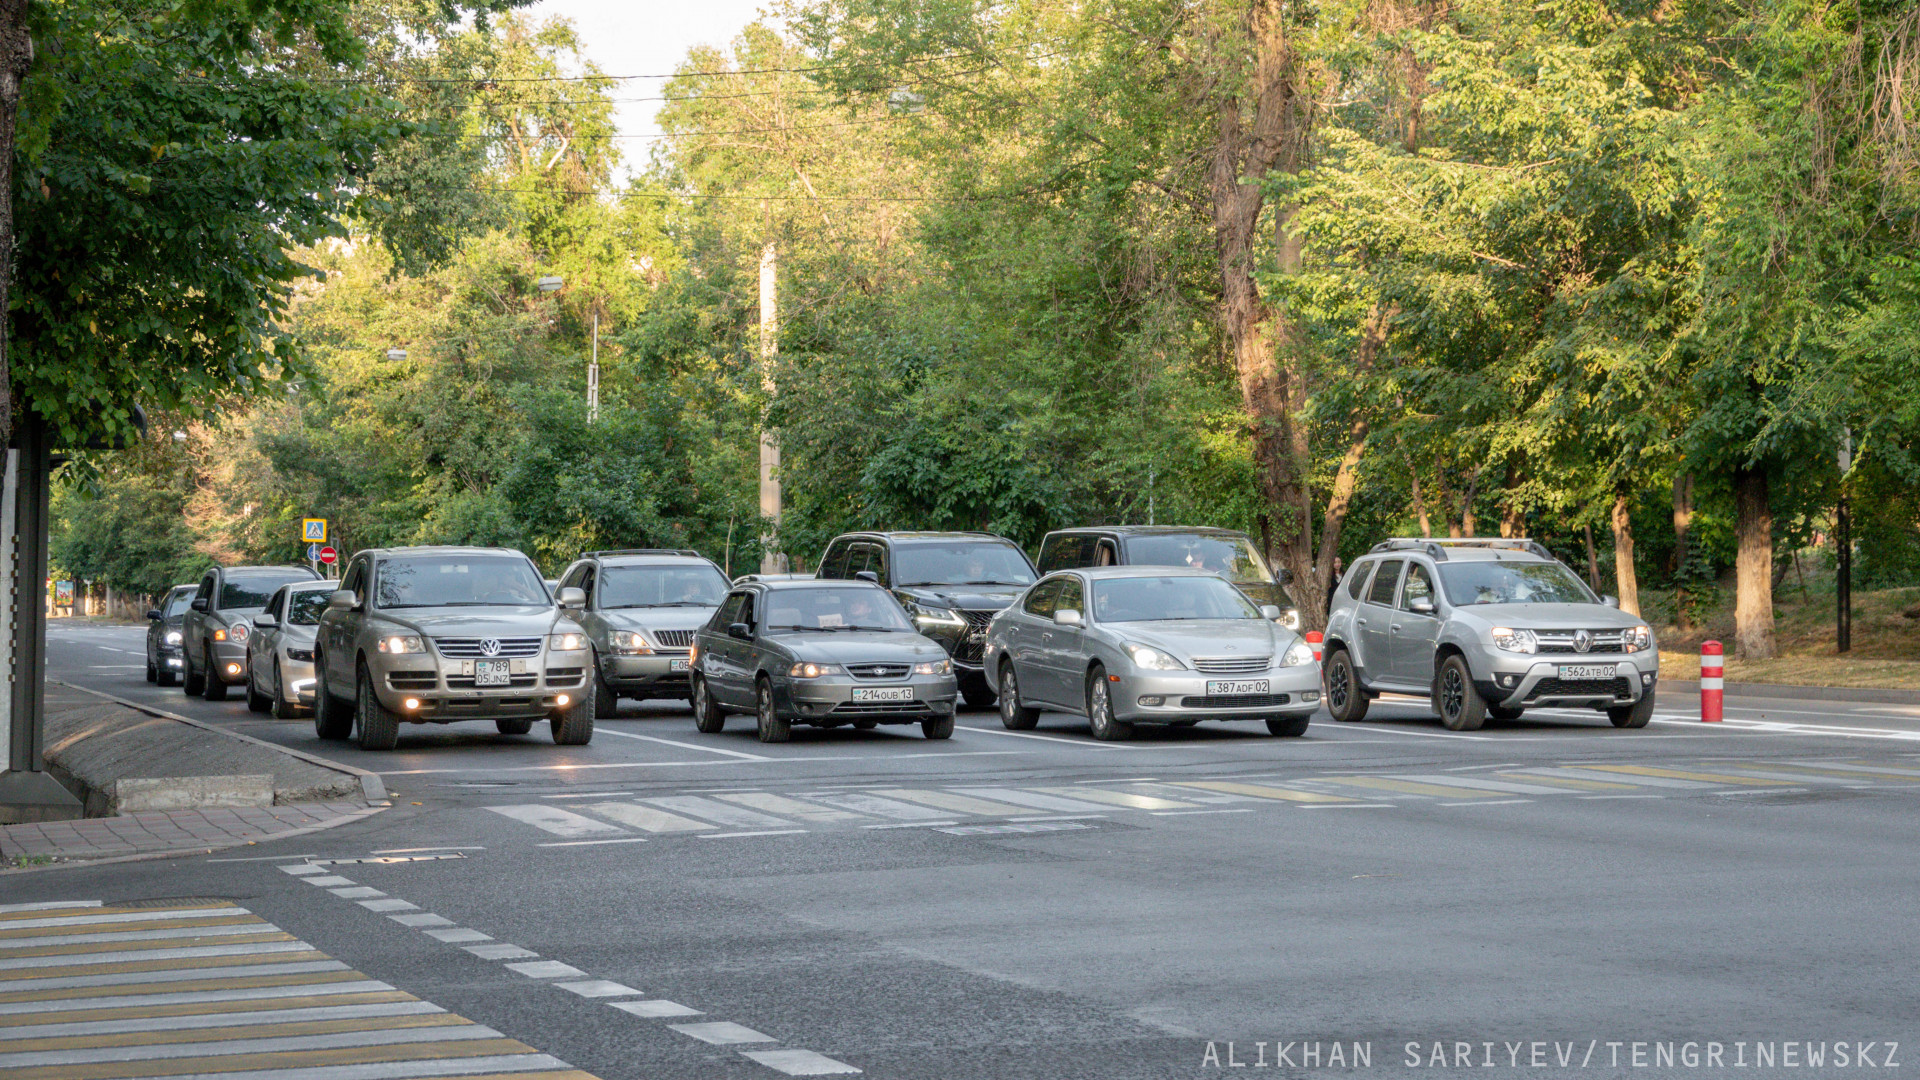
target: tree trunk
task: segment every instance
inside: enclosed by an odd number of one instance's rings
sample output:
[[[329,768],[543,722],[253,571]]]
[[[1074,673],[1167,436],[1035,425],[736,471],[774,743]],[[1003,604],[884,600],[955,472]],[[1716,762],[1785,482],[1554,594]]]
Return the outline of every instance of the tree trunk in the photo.
[[[1736,506],[1737,572],[1736,618],[1736,647],[1739,658],[1753,660],[1776,656],[1772,593],[1772,570],[1773,554],[1769,480],[1764,467],[1735,469],[1733,479]]]
[[[1688,634],[1694,630],[1691,598],[1684,594],[1691,584],[1686,577],[1688,564],[1691,523],[1694,511],[1693,502],[1693,479],[1691,474],[1681,473],[1675,476],[1673,483],[1673,509],[1672,516],[1675,540],[1669,570],[1675,586],[1675,622],[1677,629]]]
[[[1482,470],[1476,469],[1471,478],[1464,495],[1460,524],[1461,531],[1458,535],[1468,538],[1475,538],[1477,525],[1474,506]]]
[[[1519,538],[1525,535],[1525,520],[1523,511],[1519,508],[1517,491],[1521,482],[1520,465],[1510,459],[1507,463],[1503,480],[1502,516],[1500,524],[1500,537],[1505,538]]]
[[[1409,471],[1411,500],[1416,514],[1420,535],[1424,538],[1430,538],[1432,534],[1431,525],[1418,474],[1410,457],[1402,454]]]
[[[0,0],[0,446],[12,440],[13,422],[12,381],[10,367],[10,294],[16,245],[13,199],[17,117],[22,87],[33,57],[33,44],[27,28],[28,0]]]
[[[1449,538],[1462,538],[1461,525],[1453,510],[1453,496],[1447,481],[1447,466],[1441,462],[1436,468],[1439,510],[1446,523]]]
[[[1600,584],[1596,550],[1593,538],[1593,531],[1590,523],[1583,526],[1584,535],[1587,558],[1589,583],[1595,592],[1599,592],[1601,588]]]
[[[1637,579],[1633,555],[1629,494],[1623,489],[1616,489],[1611,521],[1614,541],[1617,587],[1621,610],[1636,615],[1640,614],[1637,590]]]

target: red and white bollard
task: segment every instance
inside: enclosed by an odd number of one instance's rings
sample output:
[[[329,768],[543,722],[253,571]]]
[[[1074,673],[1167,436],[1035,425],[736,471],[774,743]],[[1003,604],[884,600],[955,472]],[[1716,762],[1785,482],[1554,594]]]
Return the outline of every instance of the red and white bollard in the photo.
[[[1310,631],[1305,634],[1305,639],[1312,649],[1314,661],[1318,663],[1322,661],[1323,655],[1322,643],[1324,639],[1322,633],[1317,631]]]
[[[1709,640],[1702,643],[1699,680],[1701,697],[1700,713],[1702,722],[1718,722],[1722,720],[1724,681],[1724,665],[1723,646],[1719,641]]]

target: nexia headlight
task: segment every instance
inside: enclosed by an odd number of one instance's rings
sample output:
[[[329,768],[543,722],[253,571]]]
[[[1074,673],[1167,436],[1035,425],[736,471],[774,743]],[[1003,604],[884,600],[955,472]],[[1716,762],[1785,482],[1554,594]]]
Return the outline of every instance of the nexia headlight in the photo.
[[[1510,652],[1531,654],[1538,652],[1538,644],[1535,636],[1531,630],[1496,627],[1491,630],[1492,643],[1499,649]]]
[[[165,643],[169,645],[177,645],[181,644],[183,637],[182,631],[166,631],[165,638]]]
[[[1287,667],[1303,665],[1313,661],[1313,652],[1311,646],[1303,640],[1296,640],[1294,644],[1288,648],[1281,661],[1282,665]]]
[[[815,663],[795,663],[789,670],[789,675],[794,678],[811,679],[829,675],[839,674],[841,670],[838,665]]]
[[[949,675],[952,671],[951,660],[943,659],[938,661],[919,663],[913,669],[913,673],[919,675]]]
[[[610,633],[610,641],[615,652],[624,655],[650,655],[654,650],[644,634],[634,631],[621,631],[617,630]]]
[[[549,649],[557,651],[577,651],[587,647],[587,640],[585,635],[577,633],[561,633],[548,636]]]
[[[1652,638],[1650,628],[1645,624],[1624,630],[1622,637],[1623,652],[1636,652],[1646,650],[1651,646]]]
[[[416,635],[393,635],[379,638],[376,645],[378,652],[394,654],[425,653],[423,639]]]
[[[918,626],[925,628],[938,627],[955,628],[964,628],[967,622],[950,608],[922,604],[909,600],[904,604]]]
[[[1175,658],[1157,649],[1137,644],[1128,644],[1126,648],[1134,663],[1140,668],[1152,670],[1176,670],[1183,669],[1185,665]]]

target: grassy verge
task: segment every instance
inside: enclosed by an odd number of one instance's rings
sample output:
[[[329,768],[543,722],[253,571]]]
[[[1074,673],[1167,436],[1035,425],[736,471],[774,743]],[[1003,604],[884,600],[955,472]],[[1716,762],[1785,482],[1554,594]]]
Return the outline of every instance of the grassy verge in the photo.
[[[1841,655],[1836,648],[1836,600],[1831,576],[1790,576],[1775,597],[1776,638],[1780,655],[1770,660],[1746,661],[1728,656],[1725,675],[1730,682],[1865,688],[1920,689],[1920,587],[1854,592],[1851,651]],[[1734,637],[1734,592],[1729,584],[1723,587],[1692,630],[1681,631],[1674,622],[1672,593],[1667,590],[1642,590],[1643,613],[1655,628],[1662,647],[1662,673],[1668,678],[1697,679],[1699,644],[1709,638],[1726,643],[1731,654]]]

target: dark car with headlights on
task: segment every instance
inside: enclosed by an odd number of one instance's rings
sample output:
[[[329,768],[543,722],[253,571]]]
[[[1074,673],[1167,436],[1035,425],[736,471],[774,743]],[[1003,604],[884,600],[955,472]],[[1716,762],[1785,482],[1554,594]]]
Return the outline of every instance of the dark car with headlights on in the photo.
[[[184,673],[183,688],[187,695],[199,695],[210,701],[225,700],[228,685],[244,684],[246,677],[247,647],[252,618],[264,609],[271,594],[288,583],[320,580],[318,574],[303,566],[244,566],[240,567],[216,567],[205,572],[182,620]]]
[[[878,532],[847,534],[834,539],[823,554],[816,576],[820,579],[867,579],[891,590],[921,633],[941,644],[953,660],[960,690],[969,706],[992,707],[996,695],[993,680],[981,665],[988,623],[1038,577],[1024,550],[1008,539],[984,532]]]
[[[269,599],[265,609],[254,617],[247,649],[247,700],[250,711],[271,714],[277,719],[290,719],[307,714],[313,704],[315,691],[314,651],[319,619],[336,587],[334,581],[300,582],[281,587]]]
[[[501,734],[527,734],[536,720],[549,720],[556,745],[584,745],[592,739],[595,715],[591,682],[592,652],[585,631],[573,617],[585,599],[579,591],[562,587],[556,600],[526,554],[504,548],[415,547],[361,551],[352,558],[321,619],[317,636],[315,726],[321,738],[354,738],[363,749],[390,750],[396,743],[400,723],[451,723],[467,720],[492,720]]]
[[[1039,572],[1046,574],[1066,569],[1114,566],[1169,566],[1208,570],[1231,581],[1258,606],[1273,605],[1281,610],[1279,621],[1291,630],[1300,630],[1300,617],[1283,588],[1292,575],[1283,568],[1277,573],[1270,569],[1248,533],[1212,527],[1136,526],[1074,527],[1048,533],[1042,540],[1038,561]]]
[[[168,591],[160,606],[147,612],[149,624],[146,640],[146,681],[171,687],[180,681],[184,663],[182,624],[191,600],[197,591],[197,585],[176,585]]]
[[[787,742],[793,724],[871,728],[878,724],[919,723],[927,739],[946,739],[952,735],[958,690],[951,661],[941,645],[918,632],[902,606],[885,590],[867,581],[804,581],[752,582],[731,591],[708,624],[696,634],[692,693],[697,729],[708,734],[723,730],[728,712],[753,712],[761,742]]]
[[[1276,622],[1276,608],[1256,608],[1243,593],[1211,571],[1156,567],[1118,567],[1059,572],[1042,579],[991,625],[986,658],[999,679],[1002,723],[1014,730],[1033,728],[1043,708],[1087,715],[1095,738],[1106,741],[1130,738],[1137,723],[1187,725],[1203,721],[1261,720],[1275,736],[1303,735],[1319,700],[1319,671],[1310,647],[1300,636]]]

